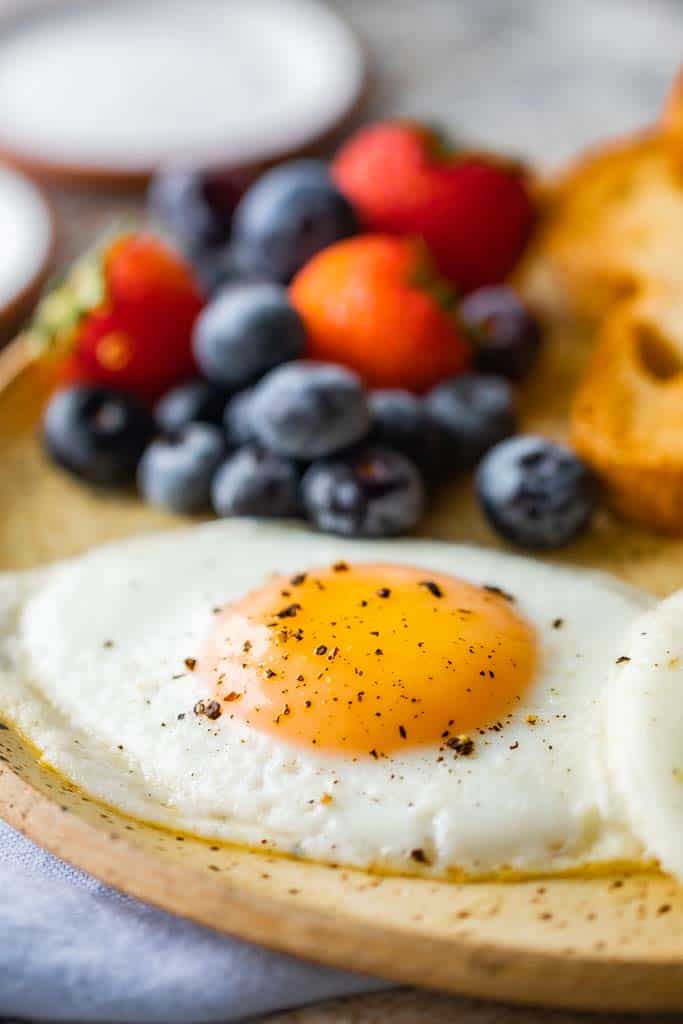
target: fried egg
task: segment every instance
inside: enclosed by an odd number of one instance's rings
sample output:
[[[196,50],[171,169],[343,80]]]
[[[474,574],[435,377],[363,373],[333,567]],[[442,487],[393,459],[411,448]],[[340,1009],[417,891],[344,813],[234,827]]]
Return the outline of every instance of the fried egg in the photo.
[[[0,577],[0,713],[38,747],[42,760],[97,798],[135,817],[200,836],[356,867],[457,877],[598,870],[644,861],[644,845],[605,767],[603,694],[622,640],[634,620],[654,604],[651,598],[611,578],[486,549],[429,541],[353,542],[234,519],[116,543],[42,570]]]

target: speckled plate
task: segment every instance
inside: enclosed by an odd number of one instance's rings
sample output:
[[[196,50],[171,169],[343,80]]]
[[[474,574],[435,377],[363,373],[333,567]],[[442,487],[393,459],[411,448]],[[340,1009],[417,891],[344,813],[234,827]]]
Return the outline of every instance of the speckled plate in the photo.
[[[335,966],[351,968],[401,981],[496,999],[579,1008],[646,1010],[683,1007],[683,889],[659,875],[585,880],[541,880],[504,884],[448,884],[417,877],[380,877],[209,843],[144,825],[99,804],[38,763],[35,752],[7,727],[0,731],[0,814],[36,842],[121,890],[222,931]],[[28,567],[77,552],[110,538],[178,524],[130,499],[101,498],[46,465],[35,441],[36,423],[49,383],[43,371],[30,363],[20,342],[0,356],[0,467],[4,484],[0,492],[0,563],[3,568]],[[683,545],[636,533],[605,517],[590,536],[562,556],[564,561],[599,566],[661,594],[683,585]],[[579,338],[558,329],[546,348],[544,363],[527,390],[525,402],[528,424],[552,434],[560,433],[569,391],[585,347]],[[445,495],[425,528],[432,535],[495,545],[464,490]]]

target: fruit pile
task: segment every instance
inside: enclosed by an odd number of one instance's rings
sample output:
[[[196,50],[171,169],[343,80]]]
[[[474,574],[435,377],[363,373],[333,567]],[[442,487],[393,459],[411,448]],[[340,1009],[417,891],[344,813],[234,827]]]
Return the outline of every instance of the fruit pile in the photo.
[[[477,467],[476,484],[483,511],[499,534],[521,546],[542,549],[564,544],[586,527],[595,504],[594,482],[572,452],[537,437],[516,437],[514,386],[532,368],[540,343],[538,323],[505,280],[518,262],[533,227],[534,209],[522,169],[478,153],[450,152],[436,133],[412,123],[394,122],[366,128],[346,143],[331,164],[306,159],[279,166],[250,181],[194,169],[161,172],[149,191],[150,214],[179,249],[147,231],[110,238],[81,260],[40,305],[31,332],[47,359],[54,359],[58,384],[43,417],[44,446],[54,462],[99,487],[136,483],[145,500],[178,513],[280,517],[303,516],[318,529],[350,536],[390,536],[410,530],[420,521],[428,496],[439,483]]]

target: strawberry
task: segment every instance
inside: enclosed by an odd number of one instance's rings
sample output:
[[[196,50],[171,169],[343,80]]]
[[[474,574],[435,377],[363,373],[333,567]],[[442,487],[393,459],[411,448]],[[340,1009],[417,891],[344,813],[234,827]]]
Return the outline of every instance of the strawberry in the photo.
[[[515,266],[531,233],[535,210],[520,166],[486,155],[449,149],[441,136],[426,126],[404,120],[375,124],[359,131],[339,150],[331,170],[339,187],[353,203],[364,226],[369,231],[421,237],[428,246],[441,273],[464,292],[501,281]]]
[[[159,239],[149,234],[130,233],[110,239],[76,263],[59,286],[41,301],[29,333],[42,353],[56,355],[60,361],[57,377],[63,382],[91,382],[116,387],[132,392],[145,399],[154,399],[175,383],[191,375],[194,369],[191,347],[191,334],[195,320],[203,305],[203,297],[190,269],[178,255]]]
[[[364,235],[336,243],[317,254],[295,277],[290,287],[290,298],[305,323],[308,339],[307,355],[314,359],[341,363],[355,370],[373,387],[403,388],[417,392],[426,391],[442,379],[460,373],[469,363],[470,349],[455,319],[456,296],[447,284],[435,274],[425,246],[417,240],[378,235]]]

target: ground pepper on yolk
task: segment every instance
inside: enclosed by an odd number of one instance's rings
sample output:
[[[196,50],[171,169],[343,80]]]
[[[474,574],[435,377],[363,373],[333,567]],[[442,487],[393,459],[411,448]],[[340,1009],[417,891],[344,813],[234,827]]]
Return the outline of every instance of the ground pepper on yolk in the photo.
[[[475,746],[468,733],[490,726],[514,708],[533,678],[538,655],[533,627],[515,610],[510,597],[491,586],[480,586],[452,577],[406,566],[339,563],[289,577],[279,576],[220,611],[213,620],[209,643],[197,664],[218,703],[229,702],[229,716],[244,720],[251,727],[296,745],[333,753],[381,757],[412,747],[431,745],[469,757]]]

